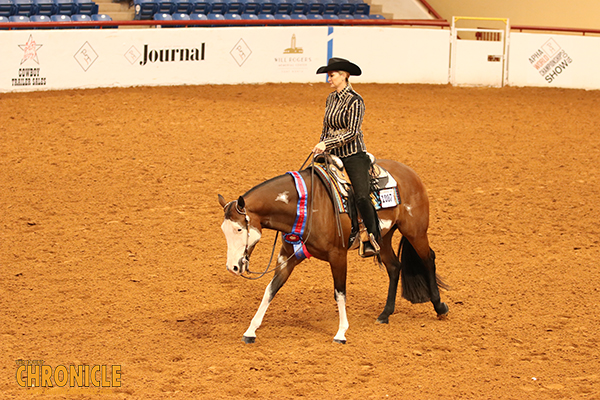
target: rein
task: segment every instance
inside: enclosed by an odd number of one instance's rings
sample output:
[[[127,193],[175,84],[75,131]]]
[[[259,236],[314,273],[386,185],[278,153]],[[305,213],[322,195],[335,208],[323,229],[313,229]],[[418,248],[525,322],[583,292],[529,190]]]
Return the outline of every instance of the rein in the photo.
[[[271,268],[271,266],[279,234],[277,230],[270,257],[269,262],[264,272],[254,272],[249,269],[247,270],[248,274],[257,275],[259,276],[253,277],[243,275],[239,275],[243,278],[250,280],[257,280],[261,278],[265,275],[276,270],[289,261],[296,253],[295,251],[284,261]],[[244,259],[249,263],[248,246],[249,248],[249,218],[244,210],[240,210],[236,205],[236,210],[241,214],[245,216],[247,236],[246,239],[246,244],[244,252]],[[312,194],[310,204],[310,216],[308,216],[308,227],[305,242],[307,242],[310,237],[312,229],[312,213],[315,194]],[[305,160],[299,170],[299,171],[303,169],[308,161],[312,156],[312,159],[309,165],[312,167],[314,166],[314,159],[312,151]],[[311,188],[314,192],[314,168],[311,168]]]

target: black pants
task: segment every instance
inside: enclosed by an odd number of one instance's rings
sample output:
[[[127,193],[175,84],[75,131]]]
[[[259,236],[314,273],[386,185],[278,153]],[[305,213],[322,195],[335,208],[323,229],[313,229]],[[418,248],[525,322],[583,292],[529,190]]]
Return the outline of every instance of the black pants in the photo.
[[[374,235],[375,239],[379,240],[380,236],[379,227],[379,223],[376,211],[370,199],[370,175],[369,171],[371,162],[369,157],[366,153],[362,152],[341,159],[343,163],[352,185],[358,210],[362,217],[368,232]]]

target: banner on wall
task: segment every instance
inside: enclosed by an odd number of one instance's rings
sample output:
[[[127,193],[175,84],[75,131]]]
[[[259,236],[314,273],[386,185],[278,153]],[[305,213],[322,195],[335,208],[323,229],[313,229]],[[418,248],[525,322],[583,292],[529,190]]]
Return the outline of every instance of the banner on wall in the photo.
[[[596,37],[521,33],[512,33],[509,64],[509,86],[533,86],[590,89],[600,89],[600,78],[596,72],[600,61],[600,53],[596,50],[600,45],[600,38]]]
[[[404,83],[447,83],[448,33],[442,30],[353,27],[250,27],[117,30],[16,30],[0,32],[0,92],[81,88],[175,85],[265,83],[299,83],[322,82],[324,77],[315,73],[318,67],[325,64],[329,54],[349,58],[361,65],[364,75],[353,80],[357,82]]]

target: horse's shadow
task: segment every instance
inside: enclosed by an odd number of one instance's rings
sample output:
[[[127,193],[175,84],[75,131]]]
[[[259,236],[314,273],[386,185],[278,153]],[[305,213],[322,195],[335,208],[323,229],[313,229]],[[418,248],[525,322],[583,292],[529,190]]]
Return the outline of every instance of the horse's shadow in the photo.
[[[195,339],[220,339],[228,335],[240,336],[246,327],[250,315],[245,311],[233,312],[230,308],[220,307],[194,313],[171,319],[165,321],[169,328]],[[316,335],[325,337],[329,337],[330,330],[335,323],[336,310],[331,310],[331,315],[325,315],[321,312],[315,318],[307,319],[303,310],[289,310],[285,309],[274,312],[270,317],[265,319],[264,325],[269,327],[273,335],[277,331],[284,331],[288,334],[308,337]]]

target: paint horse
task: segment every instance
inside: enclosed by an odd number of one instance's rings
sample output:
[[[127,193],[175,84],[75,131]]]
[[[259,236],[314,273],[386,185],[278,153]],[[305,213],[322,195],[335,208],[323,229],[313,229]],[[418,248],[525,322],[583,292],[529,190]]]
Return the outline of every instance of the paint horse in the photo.
[[[339,328],[333,342],[346,343],[345,334],[349,326],[346,311],[346,292],[348,240],[352,223],[346,214],[340,215],[339,225],[336,219],[334,205],[327,188],[309,169],[288,173],[268,180],[254,187],[236,200],[228,202],[219,194],[219,201],[224,210],[224,220],[221,227],[227,240],[227,270],[238,276],[248,273],[249,260],[253,250],[260,240],[263,228],[288,233],[287,239],[282,242],[274,275],[267,287],[259,307],[243,337],[246,343],[255,343],[256,333],[274,296],[285,283],[296,266],[308,255],[329,262],[334,282],[334,296],[339,312]],[[376,163],[387,170],[397,182],[401,203],[393,208],[379,209],[378,214],[381,227],[380,260],[385,265],[389,279],[388,295],[384,309],[377,319],[378,323],[388,323],[389,317],[394,311],[398,285],[401,276],[403,297],[413,303],[431,302],[439,318],[448,313],[448,306],[440,300],[439,287],[446,287],[436,274],[435,253],[431,250],[427,234],[429,219],[429,202],[425,187],[416,173],[406,165],[394,161],[380,160]],[[397,254],[392,247],[392,237],[397,230],[402,234]],[[301,203],[307,212],[301,217]],[[338,225],[342,228],[343,234],[338,233]],[[306,229],[298,229],[299,223]]]

